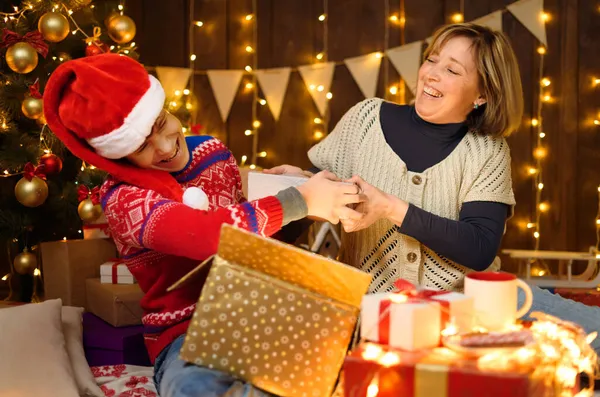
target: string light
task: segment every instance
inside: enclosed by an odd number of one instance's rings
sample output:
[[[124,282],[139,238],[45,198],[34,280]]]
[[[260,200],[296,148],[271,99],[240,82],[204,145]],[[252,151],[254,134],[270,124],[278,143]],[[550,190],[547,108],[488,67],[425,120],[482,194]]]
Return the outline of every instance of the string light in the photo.
[[[534,249],[538,250],[540,246],[540,228],[541,214],[548,212],[550,208],[549,202],[542,202],[542,194],[544,186],[542,161],[547,155],[547,149],[542,146],[542,139],[546,136],[542,129],[542,114],[543,104],[551,101],[552,97],[548,92],[541,92],[551,85],[551,81],[548,77],[544,77],[544,56],[547,52],[545,47],[539,46],[536,51],[540,57],[539,66],[540,92],[538,101],[536,114],[531,120],[531,126],[536,129],[537,142],[533,154],[535,161],[535,167],[529,168],[529,174],[533,176],[533,185],[535,192],[535,208],[534,221],[528,224],[528,228],[533,229],[534,245]],[[549,14],[542,12],[540,15],[542,21],[546,23],[550,18]]]
[[[201,21],[197,21],[193,23],[195,24],[194,25],[198,27],[201,27],[205,24]]]
[[[464,17],[462,13],[454,13],[451,18],[452,22],[456,23],[460,23],[464,21]]]
[[[321,15],[320,15],[318,19],[322,22],[326,20],[326,16],[327,15],[323,14]]]

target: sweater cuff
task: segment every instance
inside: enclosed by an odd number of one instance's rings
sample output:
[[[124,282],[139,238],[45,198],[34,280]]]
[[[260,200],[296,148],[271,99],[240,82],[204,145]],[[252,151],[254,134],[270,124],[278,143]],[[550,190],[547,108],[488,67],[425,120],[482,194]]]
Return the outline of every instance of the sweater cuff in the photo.
[[[308,208],[305,200],[299,191],[294,187],[289,187],[277,193],[275,197],[280,201],[283,212],[282,226],[289,224],[290,222],[305,218],[308,214]]]
[[[407,211],[401,225],[398,227],[398,231],[403,234],[412,237],[416,234],[415,230],[418,229],[418,225],[415,224],[414,212],[420,210],[420,208],[416,207],[412,204],[409,203]]]

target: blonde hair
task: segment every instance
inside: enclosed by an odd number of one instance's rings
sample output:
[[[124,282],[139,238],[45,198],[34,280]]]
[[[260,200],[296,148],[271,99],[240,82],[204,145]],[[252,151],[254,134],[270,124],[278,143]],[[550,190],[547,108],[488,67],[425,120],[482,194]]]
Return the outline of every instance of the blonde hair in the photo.
[[[483,134],[506,137],[518,129],[522,120],[523,110],[523,95],[518,63],[513,50],[507,38],[502,32],[494,31],[489,28],[470,23],[462,23],[443,26],[436,31],[430,45],[423,54],[425,58],[440,51],[447,41],[455,37],[465,37],[471,39],[474,58],[478,73],[481,94],[486,99],[486,104],[472,111],[467,118],[467,124],[471,130]]]

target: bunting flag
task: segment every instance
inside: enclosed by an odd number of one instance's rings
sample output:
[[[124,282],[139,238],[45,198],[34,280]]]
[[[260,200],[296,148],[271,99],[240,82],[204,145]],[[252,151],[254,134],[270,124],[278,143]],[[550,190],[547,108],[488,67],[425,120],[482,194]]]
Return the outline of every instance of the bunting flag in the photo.
[[[335,62],[328,62],[302,66],[298,67],[298,70],[306,85],[311,96],[317,107],[320,114],[324,117],[326,114],[328,100],[326,96],[330,89],[335,68]]]
[[[382,57],[382,53],[373,53],[365,55],[346,59],[344,61],[351,74],[365,97],[366,98],[370,98],[375,97],[376,93],[377,85]]]
[[[416,94],[416,86],[418,77],[418,73],[421,63],[423,41],[418,41],[390,49],[386,51],[386,54],[395,68],[404,80],[407,86],[412,92],[414,94]]]
[[[495,31],[503,31],[502,24],[502,11],[497,11],[492,13],[472,21],[472,22],[478,25],[487,27]]]
[[[156,66],[156,72],[157,76],[166,94],[167,99],[168,98],[180,99],[182,92],[187,86],[191,75],[191,69],[185,68],[170,67]]]
[[[207,75],[217,103],[223,122],[226,122],[241,81],[244,71],[242,70],[208,70]]]
[[[270,110],[275,120],[278,120],[281,112],[282,106],[287,88],[291,71],[291,67],[285,67],[283,68],[267,69],[255,71],[255,74],[262,90]]]
[[[546,48],[547,46],[547,41],[545,23],[542,18],[543,8],[543,0],[521,0],[507,6],[507,8]]]

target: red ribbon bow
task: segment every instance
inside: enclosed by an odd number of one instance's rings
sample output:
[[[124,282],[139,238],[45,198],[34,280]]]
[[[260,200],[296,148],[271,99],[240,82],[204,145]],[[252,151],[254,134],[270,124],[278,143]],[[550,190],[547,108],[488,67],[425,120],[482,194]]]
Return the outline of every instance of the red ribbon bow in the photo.
[[[112,259],[113,263],[112,267],[111,268],[111,278],[112,284],[118,284],[118,266],[124,263],[123,260],[119,259]]]
[[[29,88],[29,92],[31,97],[39,99],[42,99],[42,96],[39,90],[39,80],[35,80],[37,81],[32,85]]]
[[[100,187],[94,187],[94,188],[90,190],[87,186],[83,185],[79,185],[78,192],[78,201],[80,202],[89,198],[91,199],[93,204],[96,205],[100,203],[99,188]]]
[[[25,166],[23,170],[24,177],[29,181],[31,181],[34,177],[38,177],[44,180],[46,180],[46,176],[44,172],[43,171],[45,167],[43,164],[36,167],[34,167],[32,163],[28,162]]]
[[[200,124],[192,124],[190,128],[192,133],[196,135],[198,135],[203,128],[204,127]]]
[[[2,44],[1,42],[0,48],[7,48],[17,43],[21,42],[25,42],[32,46],[33,48],[45,58],[47,56],[49,48],[47,43],[43,39],[42,35],[38,30],[29,32],[22,36],[15,32],[9,30],[5,28],[3,31]]]
[[[433,297],[450,293],[446,291],[427,290],[427,289],[418,290],[414,284],[404,279],[399,279],[393,283],[398,290],[395,294],[407,296],[406,303],[414,303],[431,301]],[[390,306],[395,302],[390,299],[382,299],[379,305],[379,322],[378,326],[379,338],[379,342],[383,344],[389,344],[390,338],[391,325]],[[442,328],[449,321],[449,302],[440,300],[434,300],[442,306],[441,315],[441,320]]]

